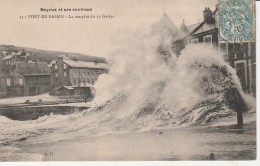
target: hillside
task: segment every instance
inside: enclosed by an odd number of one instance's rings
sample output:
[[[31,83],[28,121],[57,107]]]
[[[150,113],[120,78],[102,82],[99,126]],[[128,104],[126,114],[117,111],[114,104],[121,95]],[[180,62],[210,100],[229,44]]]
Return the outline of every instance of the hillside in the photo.
[[[58,56],[61,55],[69,57],[71,59],[75,59],[84,61],[88,61],[92,62],[94,61],[101,62],[105,62],[105,60],[104,58],[91,56],[78,53],[64,52],[54,51],[42,50],[31,48],[21,47],[10,45],[0,45],[0,64],[2,63],[2,59],[4,56],[2,53],[2,51],[6,51],[10,52],[14,51],[15,52],[23,50],[27,53],[31,53],[30,54],[28,58],[33,60],[37,59],[37,61],[43,61],[49,63],[54,60],[57,60]]]

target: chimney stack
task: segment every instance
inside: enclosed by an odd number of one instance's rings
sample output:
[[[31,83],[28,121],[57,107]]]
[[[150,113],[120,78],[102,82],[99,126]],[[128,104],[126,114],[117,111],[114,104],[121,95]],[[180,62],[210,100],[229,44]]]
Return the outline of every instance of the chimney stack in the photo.
[[[205,10],[203,12],[204,18],[204,22],[210,24],[214,23],[214,18],[212,16],[213,14],[209,7],[205,7]]]

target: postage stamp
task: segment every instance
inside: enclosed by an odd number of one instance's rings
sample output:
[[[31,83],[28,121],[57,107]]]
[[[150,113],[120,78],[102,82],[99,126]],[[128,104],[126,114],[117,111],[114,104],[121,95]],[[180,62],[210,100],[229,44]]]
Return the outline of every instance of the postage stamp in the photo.
[[[222,40],[229,41],[250,41],[254,40],[254,31],[255,27],[254,20],[254,0],[219,0],[219,30],[220,38],[222,38]]]

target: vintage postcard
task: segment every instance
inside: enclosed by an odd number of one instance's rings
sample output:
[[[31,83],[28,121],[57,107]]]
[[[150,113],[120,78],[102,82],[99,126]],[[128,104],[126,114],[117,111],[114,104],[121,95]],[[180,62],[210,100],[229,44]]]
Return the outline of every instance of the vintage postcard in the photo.
[[[256,142],[256,54],[255,1],[249,0],[99,0],[0,0],[0,148],[0,162],[23,161],[168,161],[251,160],[256,160],[257,153]]]

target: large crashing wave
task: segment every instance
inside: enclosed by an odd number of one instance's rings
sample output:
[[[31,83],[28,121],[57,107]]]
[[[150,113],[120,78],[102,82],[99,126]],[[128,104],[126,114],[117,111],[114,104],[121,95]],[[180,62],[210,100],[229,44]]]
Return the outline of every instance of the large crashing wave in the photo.
[[[106,111],[113,115],[112,121],[117,122],[113,125],[120,127],[136,129],[156,128],[199,124],[203,124],[208,123],[215,119],[227,116],[234,112],[226,101],[225,95],[227,91],[234,88],[238,90],[250,108],[250,97],[246,96],[242,91],[240,83],[235,71],[229,64],[225,62],[221,53],[210,45],[203,44],[189,45],[177,56],[172,49],[173,42],[180,39],[182,35],[170,20],[165,14],[160,21],[152,26],[151,30],[143,31],[139,31],[133,34],[126,34],[117,38],[115,45],[120,46],[110,55],[111,68],[109,74],[101,76],[98,80],[95,86],[97,91],[95,99],[96,108],[93,111],[99,110]]]

